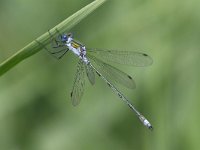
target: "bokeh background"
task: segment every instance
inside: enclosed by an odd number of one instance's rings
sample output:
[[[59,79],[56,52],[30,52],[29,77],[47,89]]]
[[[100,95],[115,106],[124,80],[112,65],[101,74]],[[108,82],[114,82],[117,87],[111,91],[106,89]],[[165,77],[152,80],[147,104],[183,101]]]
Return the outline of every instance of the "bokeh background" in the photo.
[[[57,149],[76,150],[108,150],[112,149],[119,150],[125,149],[156,150],[177,150],[200,149],[200,133],[199,129],[200,125],[200,71],[199,67],[200,61],[200,0],[138,0],[114,1],[110,0],[82,21],[71,30],[75,37],[88,47],[125,50],[145,52],[153,58],[154,64],[148,67],[129,67],[119,65],[115,66],[130,74],[135,80],[138,87],[134,90],[127,89],[119,85],[119,88],[150,121],[154,127],[153,133],[146,129],[129,109],[109,88],[102,80],[97,77],[94,87],[87,81],[83,98],[79,107],[72,107],[70,99],[70,95],[76,70],[77,59],[71,52],[58,61],[43,50],[19,64],[0,78],[0,150],[53,150]],[[93,0],[44,0],[40,1],[30,0],[0,0],[0,63],[30,42],[59,23],[66,18],[91,2]]]

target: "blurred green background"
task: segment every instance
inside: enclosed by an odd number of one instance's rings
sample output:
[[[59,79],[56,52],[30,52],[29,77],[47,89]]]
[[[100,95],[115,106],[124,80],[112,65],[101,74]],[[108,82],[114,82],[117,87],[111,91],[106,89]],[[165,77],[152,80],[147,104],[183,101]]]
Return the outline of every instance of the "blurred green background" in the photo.
[[[92,87],[87,80],[83,99],[78,107],[72,107],[70,100],[70,95],[76,70],[77,59],[72,53],[68,53],[63,59],[58,61],[43,50],[19,64],[0,78],[0,150],[53,150],[57,149],[76,150],[108,150],[112,149],[119,150],[125,149],[158,150],[177,150],[200,149],[199,138],[200,116],[200,79],[200,71],[199,67],[200,59],[200,0],[137,0],[115,1],[110,0],[82,21],[71,30],[75,37],[88,47],[139,51],[149,54],[155,62],[149,67],[129,67],[118,65],[117,67],[134,77],[138,89],[130,90],[120,86],[118,87],[150,121],[154,127],[153,133],[146,129],[129,109],[109,88],[101,79],[97,78],[96,84]],[[66,18],[91,2],[93,0],[44,0],[40,1],[30,0],[0,0],[0,63],[30,42],[59,23]]]

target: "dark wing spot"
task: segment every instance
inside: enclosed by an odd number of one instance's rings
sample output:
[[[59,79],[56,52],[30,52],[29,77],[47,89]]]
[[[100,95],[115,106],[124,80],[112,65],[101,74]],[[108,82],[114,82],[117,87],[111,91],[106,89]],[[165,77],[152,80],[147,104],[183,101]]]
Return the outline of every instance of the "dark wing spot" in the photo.
[[[143,56],[149,56],[147,54],[143,54]]]
[[[132,80],[132,77],[128,75],[128,78]]]
[[[71,94],[71,98],[73,94],[73,93],[72,91]]]

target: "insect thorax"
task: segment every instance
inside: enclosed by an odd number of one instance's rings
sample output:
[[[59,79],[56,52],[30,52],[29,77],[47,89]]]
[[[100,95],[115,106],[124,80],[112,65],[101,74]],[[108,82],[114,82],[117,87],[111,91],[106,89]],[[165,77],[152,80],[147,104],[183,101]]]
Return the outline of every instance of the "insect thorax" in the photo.
[[[80,43],[76,42],[78,41],[71,40],[70,42],[66,44],[68,46],[69,50],[70,50],[81,59],[87,64],[89,63],[88,59],[86,57],[86,50],[85,46]]]

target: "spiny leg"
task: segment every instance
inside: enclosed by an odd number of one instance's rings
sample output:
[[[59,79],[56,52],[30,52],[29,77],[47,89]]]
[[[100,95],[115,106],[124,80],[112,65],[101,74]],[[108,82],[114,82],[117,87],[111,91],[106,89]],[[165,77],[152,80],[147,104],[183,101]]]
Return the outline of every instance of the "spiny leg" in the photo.
[[[57,54],[61,53],[61,54],[60,56],[53,56],[56,57],[58,59],[60,59],[67,53],[69,49],[66,47],[65,42],[62,41],[62,36],[58,30],[57,28],[55,29],[58,34],[60,34],[57,36],[61,38],[60,39],[56,38],[54,38],[49,29],[48,32],[51,38],[51,47],[55,49],[59,49],[57,51],[52,51],[54,52],[50,51],[48,51],[52,54]],[[64,47],[65,48],[61,49],[60,48]],[[62,53],[60,52],[64,52]]]
[[[55,54],[59,53],[63,51],[67,51],[65,53],[69,50],[66,48],[63,49],[55,52],[51,52],[51,54]]]
[[[55,38],[53,38],[53,36],[50,32],[50,30],[48,30],[48,32],[51,38],[51,47],[53,48],[57,48],[65,46],[62,42],[61,40],[62,36],[58,30],[56,29],[58,28],[55,29],[58,34],[59,34],[60,40],[58,40]],[[55,45],[53,44],[55,41]]]
[[[60,59],[67,53],[69,49],[66,47],[65,48],[55,52],[53,52],[49,50],[48,51],[48,47],[47,49],[46,46],[42,43],[37,40],[35,40],[38,44],[42,46],[42,48],[43,48],[49,53],[55,57],[56,59]],[[60,56],[57,57],[53,54],[59,54],[57,53],[63,52],[63,51],[65,52],[60,55]]]
[[[60,59],[67,53],[69,49],[65,49],[65,51],[62,55],[57,58]],[[63,49],[63,51],[64,51],[64,50]]]

